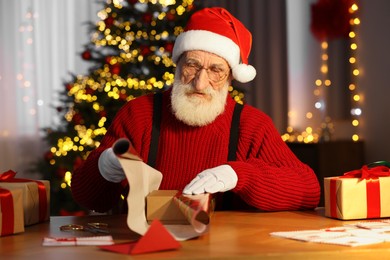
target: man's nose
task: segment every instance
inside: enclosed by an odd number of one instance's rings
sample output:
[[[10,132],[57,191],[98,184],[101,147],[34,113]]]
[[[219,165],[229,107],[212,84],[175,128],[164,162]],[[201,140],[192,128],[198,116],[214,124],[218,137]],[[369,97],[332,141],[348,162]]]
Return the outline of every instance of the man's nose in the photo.
[[[203,67],[198,73],[194,81],[194,88],[199,91],[200,91],[208,87],[210,82],[209,83],[209,79],[206,68],[205,70]]]

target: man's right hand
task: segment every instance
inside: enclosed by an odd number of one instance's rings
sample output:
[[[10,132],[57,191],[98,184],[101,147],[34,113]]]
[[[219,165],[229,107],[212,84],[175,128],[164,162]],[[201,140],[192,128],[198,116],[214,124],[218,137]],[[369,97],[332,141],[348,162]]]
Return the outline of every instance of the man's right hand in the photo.
[[[119,161],[112,148],[108,148],[101,154],[99,158],[98,163],[99,170],[102,176],[107,180],[111,182],[118,183],[125,179],[126,177],[123,169]]]

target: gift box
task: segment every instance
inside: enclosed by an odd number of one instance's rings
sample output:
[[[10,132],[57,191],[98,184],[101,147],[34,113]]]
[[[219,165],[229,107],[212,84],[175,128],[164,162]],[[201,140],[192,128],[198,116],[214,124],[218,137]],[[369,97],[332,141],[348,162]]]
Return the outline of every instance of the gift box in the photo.
[[[24,232],[23,202],[23,191],[20,189],[10,188],[8,189],[0,188],[0,236],[2,236],[14,234]]]
[[[207,193],[195,195],[187,195],[175,190],[155,190],[148,194],[146,198],[146,218],[149,223],[155,220],[159,220],[162,224],[179,225],[192,225],[195,230],[204,230],[209,223],[210,215],[213,212],[210,206],[211,202],[210,194]]]
[[[332,177],[324,178],[325,212],[325,216],[344,220],[359,219],[370,219],[375,218],[390,217],[390,176],[389,167],[382,165],[370,167],[367,165],[361,169],[348,172],[339,177]]]
[[[15,178],[16,173],[12,171],[8,171],[0,175],[0,188],[7,189],[18,189],[22,190],[22,203],[23,211],[21,215],[24,217],[24,225],[26,226],[42,222],[49,220],[50,214],[50,182],[46,180],[34,180]]]
[[[160,220],[161,223],[166,224],[189,224],[189,223],[186,217],[182,212],[174,201],[174,197],[178,194],[178,190],[155,190],[150,193],[146,198],[146,217],[148,222],[151,222],[156,219]]]

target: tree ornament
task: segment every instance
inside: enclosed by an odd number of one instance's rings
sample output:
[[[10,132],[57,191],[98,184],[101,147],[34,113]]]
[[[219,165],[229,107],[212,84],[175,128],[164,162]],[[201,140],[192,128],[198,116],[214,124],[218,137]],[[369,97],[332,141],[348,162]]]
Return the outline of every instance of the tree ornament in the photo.
[[[120,64],[116,63],[117,64],[114,64],[110,66],[110,70],[112,74],[116,75],[120,74],[121,70],[121,68]]]
[[[79,113],[75,113],[72,118],[72,122],[77,125],[83,124],[81,123],[84,121],[82,115]]]
[[[174,44],[171,42],[169,42],[165,44],[164,48],[167,52],[172,53]]]
[[[127,0],[128,3],[133,5],[137,3],[139,1],[137,0]]]
[[[50,151],[47,151],[44,155],[44,159],[47,161],[49,161],[53,159],[54,158],[54,154]]]
[[[123,101],[126,101],[127,97],[127,94],[123,93],[120,93],[119,95],[119,99]]]
[[[152,14],[148,13],[145,13],[142,17],[142,19],[144,22],[149,24],[150,22],[151,24],[152,18]]]
[[[77,169],[80,165],[81,166],[84,160],[79,156],[74,160],[73,166],[73,170]]]
[[[108,26],[108,28],[111,27],[114,23],[115,19],[111,16],[107,17],[104,21],[104,22],[107,28]]]
[[[56,175],[61,179],[63,179],[65,176],[67,171],[68,171],[65,167],[59,166],[61,167],[58,167],[56,171]]]
[[[73,87],[73,84],[66,84],[66,88],[69,92]]]
[[[106,64],[110,64],[111,60],[112,60],[112,56],[106,56],[105,59]]]
[[[144,56],[146,56],[150,54],[151,52],[150,48],[148,47],[150,46],[142,46],[140,47],[141,51],[141,55]]]
[[[95,93],[93,92],[95,92],[92,88],[88,87],[86,89],[85,87],[85,92],[87,95],[91,95]]]
[[[168,21],[174,21],[176,18],[175,14],[171,12],[168,12],[166,15]]]
[[[101,112],[100,110],[98,114],[100,118],[108,116],[107,115],[107,111],[106,110],[102,110]]]
[[[89,50],[85,50],[82,54],[82,58],[85,60],[90,60],[92,57],[92,55],[90,51]]]

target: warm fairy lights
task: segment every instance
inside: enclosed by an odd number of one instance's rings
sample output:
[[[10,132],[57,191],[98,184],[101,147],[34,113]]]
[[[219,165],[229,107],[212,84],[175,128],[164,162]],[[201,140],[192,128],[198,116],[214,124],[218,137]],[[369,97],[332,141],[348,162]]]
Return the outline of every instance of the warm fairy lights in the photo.
[[[99,12],[98,17],[102,20],[96,23],[97,31],[92,34],[92,42],[98,48],[116,48],[120,50],[119,55],[110,57],[104,66],[95,70],[92,75],[84,76],[78,75],[68,90],[68,95],[73,98],[75,103],[90,103],[95,113],[99,113],[105,110],[104,106],[99,103],[99,96],[103,93],[110,99],[124,99],[128,101],[135,98],[130,92],[141,90],[149,91],[166,88],[173,84],[174,74],[166,71],[159,80],[148,72],[149,68],[145,66],[142,70],[143,75],[150,74],[148,78],[143,79],[133,76],[124,78],[113,70],[114,67],[132,63],[137,64],[147,59],[153,62],[155,66],[164,66],[168,69],[174,66],[170,56],[171,49],[166,50],[166,46],[149,46],[143,50],[141,44],[139,48],[135,47],[134,42],[141,41],[151,42],[157,40],[165,40],[173,38],[168,31],[159,31],[152,28],[158,25],[156,21],[152,20],[146,25],[137,20],[126,20],[114,19],[109,23],[106,19],[120,17],[109,5]],[[57,146],[50,149],[56,157],[67,156],[70,151],[82,152],[86,146],[93,148],[98,147],[100,143],[94,139],[98,136],[103,136],[106,132],[106,117],[101,117],[98,124],[88,128],[81,122],[74,127],[78,137],[72,139],[68,137],[58,139]],[[186,0],[176,8],[174,13],[166,8],[167,12],[154,13],[153,17],[161,21],[169,14],[182,15],[194,1]],[[139,0],[136,4],[140,10],[146,9],[148,3],[155,4],[159,3],[164,6],[176,4],[175,0]],[[229,91],[238,103],[243,103],[244,94],[230,87]],[[64,117],[69,122],[73,121],[77,115],[77,111],[71,107]],[[123,1],[115,0],[111,1],[117,9],[123,9]],[[174,29],[174,38],[184,30],[178,24]],[[152,27],[145,31],[145,26]],[[110,24],[115,24],[115,30]]]
[[[358,127],[360,123],[360,117],[362,113],[362,108],[361,110],[360,104],[362,97],[358,90],[357,79],[360,73],[359,68],[357,63],[357,59],[356,55],[358,48],[356,41],[356,32],[355,30],[358,25],[360,25],[360,20],[357,16],[358,6],[355,2],[348,11],[354,16],[350,19],[351,29],[349,36],[351,43],[350,45],[351,53],[349,60],[351,67],[351,71],[352,75],[350,84],[349,85],[349,90],[351,94],[352,101],[351,112],[352,121],[351,123],[355,130],[351,138],[354,142],[360,140],[360,137],[358,133]]]
[[[59,161],[73,153],[78,154],[83,154],[84,159],[90,151],[99,146],[102,136],[106,133],[108,120],[105,111],[112,109],[105,107],[104,103],[108,100],[118,100],[123,103],[133,99],[141,94],[170,87],[173,83],[174,75],[171,71],[174,65],[170,57],[173,45],[166,42],[172,42],[184,29],[175,21],[171,33],[161,27],[162,20],[182,15],[188,11],[193,2],[192,0],[183,0],[181,4],[176,4],[175,0],[144,0],[134,1],[134,5],[143,15],[141,19],[122,19],[123,14],[116,13],[125,8],[126,1],[116,0],[109,0],[105,8],[99,12],[98,16],[101,20],[96,23],[96,30],[92,34],[91,43],[98,49],[114,49],[113,54],[102,57],[103,65],[91,71],[90,75],[81,75],[75,76],[74,80],[66,86],[69,99],[73,102],[64,115],[67,122],[74,125],[72,132],[60,137],[50,151],[53,156],[49,162],[53,166]],[[229,90],[231,94],[238,103],[243,103],[244,95],[230,86]],[[81,107],[90,111],[90,116],[98,117],[93,124],[87,124],[94,119],[84,120],[85,112],[79,111]],[[155,11],[148,13],[148,3],[159,4],[163,6],[160,12]],[[89,60],[93,56],[92,49],[88,49],[82,58]],[[133,67],[140,68],[138,72],[126,72],[122,70]],[[163,71],[158,77],[150,70],[156,68]],[[70,182],[65,176],[62,187],[65,188]],[[168,7],[174,4],[178,5],[174,9]],[[162,40],[161,46],[154,42]]]
[[[294,142],[315,143],[321,141],[329,141],[334,128],[331,118],[327,116],[327,111],[326,92],[328,87],[331,87],[332,83],[328,77],[328,42],[325,40],[321,42],[321,65],[320,67],[321,77],[315,81],[315,88],[313,93],[316,98],[314,105],[315,112],[310,111],[306,113],[306,118],[309,119],[318,114],[321,118],[321,124],[320,129],[317,134],[313,129],[313,126],[306,127],[305,130],[300,133],[290,126],[287,129],[287,133],[281,136],[285,142]],[[358,90],[357,80],[360,73],[356,56],[358,48],[358,45],[356,41],[356,27],[360,24],[360,20],[357,16],[358,7],[357,3],[353,3],[348,11],[351,15],[350,24],[350,31],[348,35],[350,42],[350,53],[349,62],[351,70],[351,81],[347,87],[349,89],[352,102],[351,111],[351,123],[354,128],[351,138],[354,142],[360,140],[358,129],[360,122],[360,118],[362,111],[360,104],[362,97]]]

